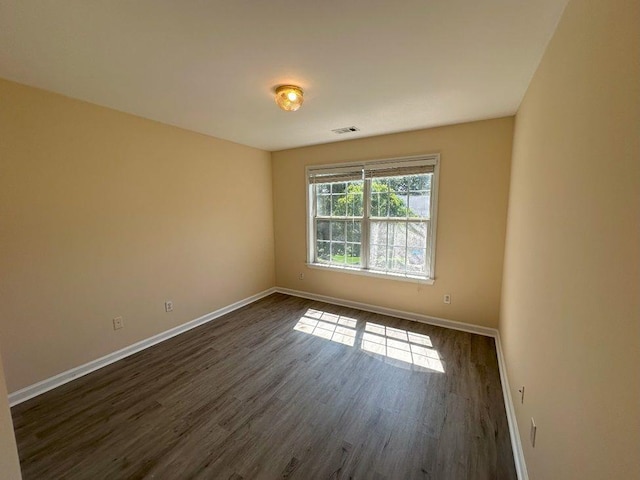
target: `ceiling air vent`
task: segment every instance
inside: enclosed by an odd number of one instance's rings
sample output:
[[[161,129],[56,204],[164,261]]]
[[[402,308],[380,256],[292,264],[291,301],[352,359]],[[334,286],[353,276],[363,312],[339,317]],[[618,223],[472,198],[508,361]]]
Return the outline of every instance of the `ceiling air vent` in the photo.
[[[334,129],[331,131],[339,135],[360,131],[358,130],[360,129],[354,126],[349,126],[351,127],[346,127]]]

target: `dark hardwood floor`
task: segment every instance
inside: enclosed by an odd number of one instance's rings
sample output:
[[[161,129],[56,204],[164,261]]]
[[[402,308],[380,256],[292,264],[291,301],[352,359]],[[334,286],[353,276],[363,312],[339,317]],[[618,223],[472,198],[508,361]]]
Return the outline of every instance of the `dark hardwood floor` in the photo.
[[[516,479],[500,382],[494,339],[278,294],[273,295],[12,408],[24,479],[279,479]]]

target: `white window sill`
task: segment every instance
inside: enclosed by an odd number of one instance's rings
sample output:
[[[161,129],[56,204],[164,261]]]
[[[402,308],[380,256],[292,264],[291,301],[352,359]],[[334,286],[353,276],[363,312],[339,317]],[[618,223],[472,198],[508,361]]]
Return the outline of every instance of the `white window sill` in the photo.
[[[434,279],[401,274],[377,272],[358,268],[317,263],[305,263],[310,268],[332,271],[379,278],[390,280],[395,280],[430,285],[434,285]]]

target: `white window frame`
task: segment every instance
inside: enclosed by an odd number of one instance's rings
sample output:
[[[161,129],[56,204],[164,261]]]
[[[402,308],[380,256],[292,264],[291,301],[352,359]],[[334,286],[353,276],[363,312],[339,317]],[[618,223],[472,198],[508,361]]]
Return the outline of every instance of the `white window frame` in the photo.
[[[425,154],[414,156],[372,160],[360,162],[339,163],[326,165],[311,165],[305,167],[306,201],[306,236],[307,256],[306,263],[308,267],[368,276],[427,284],[432,285],[435,281],[435,269],[437,226],[438,197],[440,154]],[[309,181],[312,172],[321,170],[338,172],[342,169],[362,168],[363,170],[374,169],[378,166],[395,166],[399,167],[415,165],[416,164],[432,165],[434,169],[431,186],[430,211],[430,226],[427,247],[431,250],[427,253],[431,268],[427,276],[404,273],[386,272],[371,270],[362,266],[345,266],[315,262],[315,247],[316,243],[314,227],[315,207],[313,187],[313,183]],[[369,252],[369,201],[370,179],[365,179],[363,191],[363,227],[361,233],[361,251]]]

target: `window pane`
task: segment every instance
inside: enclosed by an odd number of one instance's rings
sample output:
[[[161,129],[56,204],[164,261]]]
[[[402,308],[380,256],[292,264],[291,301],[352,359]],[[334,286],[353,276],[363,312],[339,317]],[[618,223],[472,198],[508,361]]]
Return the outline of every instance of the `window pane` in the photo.
[[[410,217],[430,218],[430,191],[424,191],[422,192],[411,192],[408,200],[409,214]]]
[[[329,216],[331,211],[331,195],[321,194],[316,196],[316,200],[317,216]]]
[[[380,193],[378,192],[371,192],[370,217],[380,217],[379,204],[380,206]]]
[[[423,248],[409,248],[407,252],[407,268],[408,272],[421,273],[425,272],[425,266],[426,250]]]
[[[345,244],[342,242],[331,242],[331,259],[333,263],[345,263]]]
[[[424,247],[426,244],[426,239],[427,227],[426,223],[409,222],[408,225],[407,247]]]
[[[352,265],[357,265],[361,264],[361,249],[360,244],[355,244],[347,243],[347,254],[346,263]]]
[[[399,195],[406,195],[409,190],[409,181],[414,177],[402,176],[397,177],[391,177],[387,178],[388,185],[390,190],[395,192]]]
[[[382,221],[372,221],[370,224],[371,228],[370,239],[370,244],[387,245],[387,232],[388,222]]]
[[[331,221],[331,239],[334,241],[340,241],[345,242],[345,221]]]
[[[404,272],[406,269],[406,264],[405,260],[406,256],[406,248],[402,247],[389,247],[390,260],[390,268],[395,271],[399,271]]]
[[[430,210],[431,186],[433,174],[426,174],[424,175],[418,175],[411,177],[409,184],[410,189],[409,198],[409,208],[412,214],[409,216],[415,216],[423,218],[430,218]]]
[[[344,182],[340,182],[342,183],[332,183],[331,186],[331,190],[333,194],[339,193],[341,194],[346,192],[346,185],[348,185]]]
[[[316,194],[327,194],[331,193],[331,188],[330,184],[326,183],[322,183],[324,184],[316,184]]]
[[[330,261],[330,242],[326,241],[316,241],[316,256],[317,260],[322,261]]]
[[[362,200],[363,196],[363,187],[362,182],[354,182],[349,185],[347,191],[347,196],[346,201],[347,205],[346,214],[348,216],[363,216],[363,204]]]
[[[390,192],[390,217],[403,217],[412,216],[408,207],[408,195],[402,195],[394,192]]]
[[[323,220],[318,220],[316,226],[316,240],[330,240],[330,222]]]
[[[389,233],[388,237],[389,241],[389,245],[398,246],[405,246],[406,240],[406,230],[407,228],[405,223],[394,222],[390,222],[389,227]]]
[[[370,247],[369,264],[371,269],[378,270],[387,270],[387,249],[386,245],[371,245]]]
[[[417,175],[409,177],[409,189],[412,191],[429,190],[431,187],[431,182],[433,174],[429,173],[431,174]]]
[[[346,236],[348,242],[354,242],[361,243],[361,222],[347,222],[346,228],[347,228],[346,232],[347,238]]]
[[[346,214],[347,200],[347,196],[344,194],[332,194],[332,205],[331,216],[345,216]]]
[[[371,185],[371,215],[375,217],[387,217],[389,212],[389,188],[387,184],[387,179],[373,179]]]

